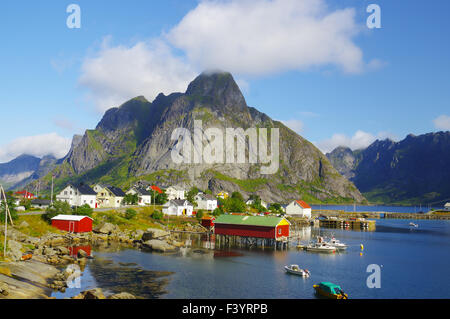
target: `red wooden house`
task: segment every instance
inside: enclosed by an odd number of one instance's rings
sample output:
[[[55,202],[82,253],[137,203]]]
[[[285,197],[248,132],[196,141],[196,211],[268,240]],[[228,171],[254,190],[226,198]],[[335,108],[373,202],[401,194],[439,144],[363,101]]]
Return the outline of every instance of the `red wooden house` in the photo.
[[[214,223],[215,227],[215,235],[221,235],[249,237],[273,239],[277,240],[283,237],[289,237],[290,226],[290,222],[286,219],[282,217],[262,216],[252,216],[230,215],[221,215],[215,219]]]
[[[51,219],[52,221],[52,226],[61,230],[71,232],[77,233],[84,232],[92,232],[93,219],[87,216],[69,215],[57,215]]]
[[[37,197],[34,194],[29,192],[25,190],[21,190],[23,191],[19,191],[15,193],[16,196],[20,196],[20,197],[28,199],[34,199]]]

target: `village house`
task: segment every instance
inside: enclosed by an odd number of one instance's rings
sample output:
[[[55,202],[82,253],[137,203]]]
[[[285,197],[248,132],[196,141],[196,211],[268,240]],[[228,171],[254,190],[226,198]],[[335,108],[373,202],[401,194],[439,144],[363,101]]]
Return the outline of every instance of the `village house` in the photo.
[[[444,210],[449,211],[450,211],[450,202],[446,203],[444,206]]]
[[[252,199],[248,199],[246,203],[247,206],[249,206],[253,205],[255,201]],[[261,199],[260,201],[262,206],[267,209],[268,207],[268,205],[265,201]]]
[[[305,217],[310,218],[311,216],[311,207],[305,202],[301,200],[294,200],[294,201],[287,205],[285,211],[287,215],[294,216]]]
[[[197,202],[197,208],[200,209],[212,211],[216,209],[218,206],[217,199],[213,196],[209,194],[199,193],[194,197],[196,204]]]
[[[227,199],[229,196],[228,192],[222,191],[218,193],[216,197],[224,199]]]
[[[107,185],[96,184],[93,189],[97,194],[97,198],[98,208],[118,208],[122,206],[123,200],[126,194],[121,189],[116,187]]]
[[[44,209],[48,208],[51,204],[51,201],[46,199],[34,199],[32,200],[31,201],[31,207],[35,208]]]
[[[167,215],[182,216],[192,216],[193,210],[193,206],[188,200],[182,199],[175,199],[173,200],[169,200],[163,207],[163,213]]]
[[[29,199],[36,199],[36,196],[32,193],[29,192],[25,190],[21,190],[23,191],[19,191],[15,193],[15,197],[16,196],[20,198]]]
[[[178,186],[170,186],[165,190],[168,200],[179,199],[185,199],[185,190],[182,188]]]
[[[125,193],[128,194],[134,195],[137,194],[138,196],[138,205],[141,206],[151,205],[151,194],[148,190],[138,187],[134,187]]]
[[[86,204],[93,208],[97,208],[97,204],[96,199],[97,194],[92,188],[85,184],[68,184],[56,197],[57,200],[67,202],[71,206],[82,206]]]

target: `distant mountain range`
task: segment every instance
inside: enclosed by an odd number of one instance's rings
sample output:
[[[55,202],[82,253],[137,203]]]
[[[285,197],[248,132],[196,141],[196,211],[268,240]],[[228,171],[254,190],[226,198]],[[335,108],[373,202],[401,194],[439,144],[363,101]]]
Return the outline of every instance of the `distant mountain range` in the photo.
[[[325,156],[312,144],[281,123],[247,105],[245,99],[231,74],[226,72],[203,73],[190,83],[185,93],[159,94],[152,103],[141,96],[131,99],[122,105],[108,110],[94,130],[87,130],[83,136],[76,136],[69,154],[57,164],[51,172],[38,179],[42,188],[50,189],[52,173],[55,177],[55,191],[60,190],[68,181],[91,183],[102,182],[127,189],[131,185],[141,180],[164,187],[177,184],[183,185],[187,188],[193,186],[218,192],[223,189],[229,192],[239,191],[245,195],[256,193],[265,201],[282,202],[300,198],[311,203],[365,202],[364,198],[355,186],[336,171]],[[266,175],[260,173],[261,164],[251,164],[247,162],[243,164],[176,164],[171,158],[171,152],[180,140],[171,140],[171,133],[177,128],[184,128],[193,133],[195,120],[201,120],[203,124],[203,132],[208,128],[215,127],[225,132],[225,128],[241,128],[246,129],[252,127],[279,128],[280,136],[280,168],[276,174]],[[34,181],[30,187],[35,186],[38,181]]]
[[[22,155],[8,162],[0,164],[0,181],[5,189],[13,189],[20,188],[39,178],[48,174],[57,164],[58,160],[51,155],[45,156],[42,159],[31,155]]]
[[[425,134],[417,136],[410,134],[404,140],[397,142],[387,139],[382,141],[378,140],[365,149],[353,151],[346,147],[339,147],[326,155],[335,168],[344,176],[354,183],[357,187],[369,201],[374,202],[405,204],[411,203],[418,204],[441,203],[450,198],[450,131]]]

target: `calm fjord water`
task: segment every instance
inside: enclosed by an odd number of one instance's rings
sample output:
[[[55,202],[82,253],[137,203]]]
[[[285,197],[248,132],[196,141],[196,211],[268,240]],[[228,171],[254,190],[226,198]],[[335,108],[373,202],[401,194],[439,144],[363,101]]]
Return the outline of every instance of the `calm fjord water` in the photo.
[[[130,273],[148,271],[156,272],[161,271],[174,273],[160,277],[148,276],[143,279],[133,276],[119,283],[122,290],[151,298],[315,298],[312,285],[322,281],[330,281],[341,285],[351,298],[450,298],[450,221],[424,220],[416,221],[420,226],[416,229],[410,229],[409,220],[377,220],[377,228],[375,232],[365,232],[305,227],[300,236],[300,241],[305,242],[319,234],[325,236],[333,235],[350,246],[347,252],[329,255],[305,252],[292,247],[288,251],[258,250],[243,250],[233,249],[234,254],[227,257],[214,256],[214,251],[188,249],[177,255],[163,255],[127,249],[116,252],[95,252],[95,260],[108,260],[108,264],[113,264],[126,270],[125,275]],[[66,294],[54,293],[55,297],[69,297],[83,290],[94,287],[102,287],[112,291],[118,291],[110,281],[107,285],[108,274],[101,273],[101,267],[94,267],[91,260],[81,278],[81,289],[67,289]],[[369,289],[365,283],[369,275],[366,271],[368,264],[377,264],[381,266],[381,288]],[[306,279],[284,273],[283,266],[290,264],[297,264],[310,270],[312,276]],[[162,289],[157,293],[149,293],[149,289],[139,288],[139,280],[161,281],[157,289]],[[360,257],[360,244],[364,245],[364,253]],[[113,281],[117,280],[112,274],[109,278]]]

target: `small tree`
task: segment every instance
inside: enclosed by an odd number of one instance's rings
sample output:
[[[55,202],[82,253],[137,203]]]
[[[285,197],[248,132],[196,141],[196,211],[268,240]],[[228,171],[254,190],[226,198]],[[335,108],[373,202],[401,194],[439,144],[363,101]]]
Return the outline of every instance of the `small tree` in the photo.
[[[9,199],[7,199],[7,203],[10,214],[13,221],[18,219],[19,216],[18,215],[16,210],[16,206],[13,199],[11,198]],[[5,203],[2,198],[0,209],[0,221],[3,222],[5,221],[6,211],[6,207]]]
[[[137,205],[139,199],[137,194],[126,194],[123,200],[123,203],[126,205]]]
[[[164,214],[160,211],[155,210],[152,214],[151,216],[153,219],[160,220],[163,218]]]
[[[221,208],[219,207],[215,209],[212,213],[213,216],[216,217],[217,217],[223,214],[223,212]]]
[[[202,210],[198,210],[196,216],[197,219],[202,219],[202,218],[204,215],[204,211]]]
[[[74,215],[78,215],[87,216],[91,217],[93,212],[93,209],[87,204],[85,204],[79,207],[74,207],[73,212]]]
[[[133,208],[128,208],[127,210],[126,208],[125,214],[125,218],[129,220],[135,218],[137,214],[136,210],[132,209]]]
[[[155,197],[155,204],[162,205],[166,203],[168,199],[167,195],[164,191],[163,193],[157,193]]]
[[[187,193],[186,199],[190,202],[193,203],[194,201],[194,197],[198,194],[199,190],[198,188],[194,186],[194,187],[191,188]]]
[[[44,220],[50,223],[52,218],[60,214],[72,214],[73,212],[70,206],[67,202],[59,201],[55,201],[52,206],[48,207],[45,214],[41,215]]]
[[[26,210],[30,210],[31,206],[31,200],[29,199],[25,199],[25,198],[21,200],[20,201],[19,206],[23,206]]]

